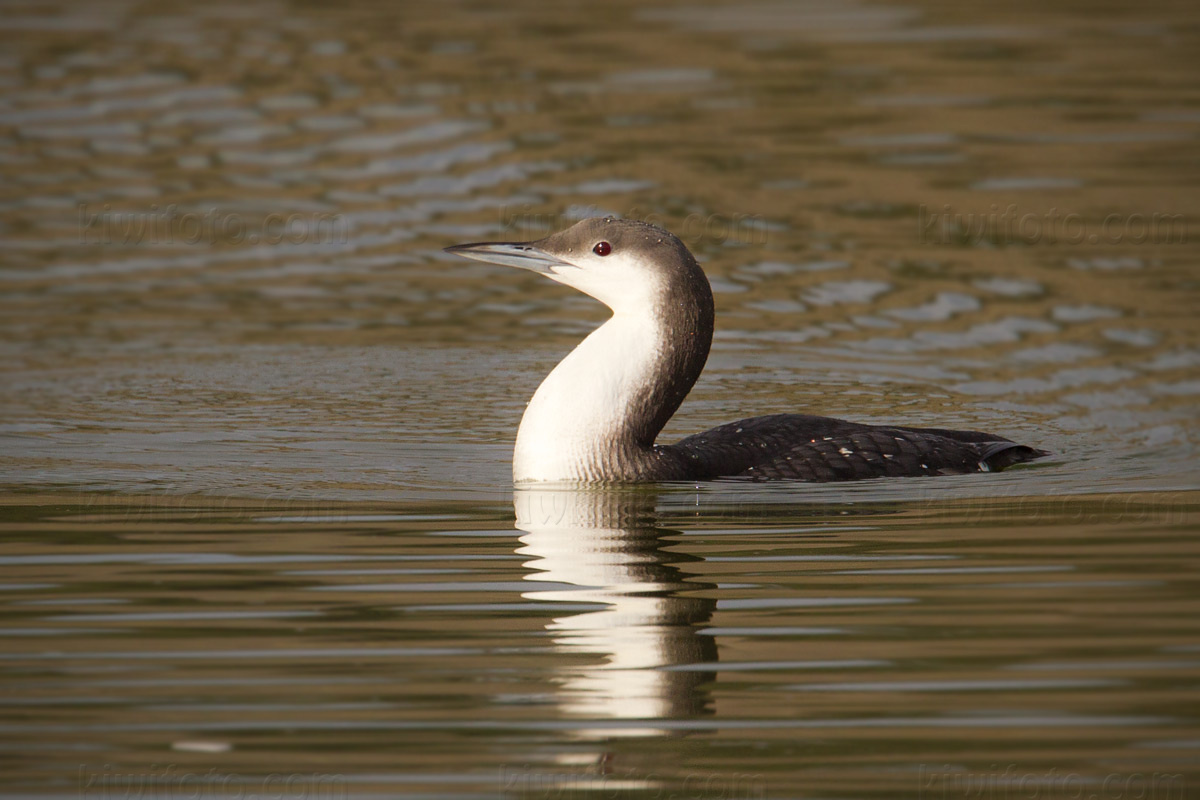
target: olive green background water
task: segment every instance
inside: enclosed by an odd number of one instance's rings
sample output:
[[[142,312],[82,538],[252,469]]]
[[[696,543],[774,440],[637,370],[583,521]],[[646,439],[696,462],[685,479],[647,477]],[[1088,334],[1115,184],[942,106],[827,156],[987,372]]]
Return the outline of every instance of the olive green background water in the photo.
[[[116,3],[6,4],[0,11],[0,547],[3,791],[14,797],[497,797],[1185,797],[1198,786],[1197,397],[1200,393],[1198,219],[1200,15],[1187,4],[715,3]],[[790,411],[991,430],[1055,452],[1036,466],[1003,474],[832,486],[672,485],[642,491],[513,493],[507,470],[516,423],[537,382],[606,312],[597,303],[536,276],[446,257],[442,246],[477,239],[532,239],[598,212],[653,220],[680,234],[706,268],[715,289],[719,325],[708,369],[665,435],[676,437],[744,415]]]

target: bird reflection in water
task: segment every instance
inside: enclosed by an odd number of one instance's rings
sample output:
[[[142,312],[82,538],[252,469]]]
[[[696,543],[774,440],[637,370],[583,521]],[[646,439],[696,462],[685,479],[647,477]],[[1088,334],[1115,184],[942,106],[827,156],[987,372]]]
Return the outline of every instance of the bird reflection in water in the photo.
[[[653,721],[685,719],[712,713],[707,685],[715,679],[717,652],[714,637],[699,632],[712,616],[717,601],[707,596],[716,585],[689,578],[685,565],[703,559],[670,550],[670,537],[679,533],[656,526],[656,493],[644,488],[573,490],[519,489],[515,491],[516,527],[522,531],[520,554],[529,557],[525,579],[546,588],[533,587],[522,597],[540,602],[564,604],[563,612],[545,625],[561,654],[586,658],[564,658],[558,672],[560,710],[567,714],[596,721],[595,729],[582,726],[577,732],[585,737],[654,736],[668,732]],[[713,669],[693,666],[711,664]]]

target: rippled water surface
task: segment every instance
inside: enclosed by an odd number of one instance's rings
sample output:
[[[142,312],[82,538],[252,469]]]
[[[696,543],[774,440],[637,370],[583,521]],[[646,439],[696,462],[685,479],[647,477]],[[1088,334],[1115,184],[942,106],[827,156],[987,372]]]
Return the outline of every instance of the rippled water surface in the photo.
[[[0,12],[0,579],[0,782],[11,797],[1189,797],[1200,787],[1197,403],[1200,361],[1196,166],[1200,157],[1200,15],[1179,4],[698,3],[482,4],[7,3]],[[1055,452],[1053,458],[999,475],[822,486],[660,486],[640,490],[512,492],[511,441],[526,400],[551,366],[606,315],[595,302],[532,275],[450,258],[440,248],[471,239],[532,239],[598,212],[653,219],[680,234],[704,266],[717,293],[718,331],[707,371],[665,434],[676,437],[747,414],[804,410],[859,419],[992,430]]]

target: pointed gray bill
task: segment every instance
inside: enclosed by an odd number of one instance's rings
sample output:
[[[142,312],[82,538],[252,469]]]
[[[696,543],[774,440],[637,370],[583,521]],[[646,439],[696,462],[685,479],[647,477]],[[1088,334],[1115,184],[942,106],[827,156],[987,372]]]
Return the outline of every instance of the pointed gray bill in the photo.
[[[553,274],[554,268],[561,267],[571,267],[572,265],[528,243],[516,243],[482,242],[456,245],[444,248],[446,252],[481,261],[515,267],[545,274]]]

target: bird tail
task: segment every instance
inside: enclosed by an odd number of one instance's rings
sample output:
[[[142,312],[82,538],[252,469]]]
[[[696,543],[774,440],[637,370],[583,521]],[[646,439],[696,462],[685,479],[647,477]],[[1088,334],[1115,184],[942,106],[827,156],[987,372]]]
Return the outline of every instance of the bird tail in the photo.
[[[1051,455],[1049,451],[1042,450],[1035,448],[1010,442],[993,442],[983,449],[980,455],[980,466],[987,471],[999,471],[1016,464],[1030,461]]]

